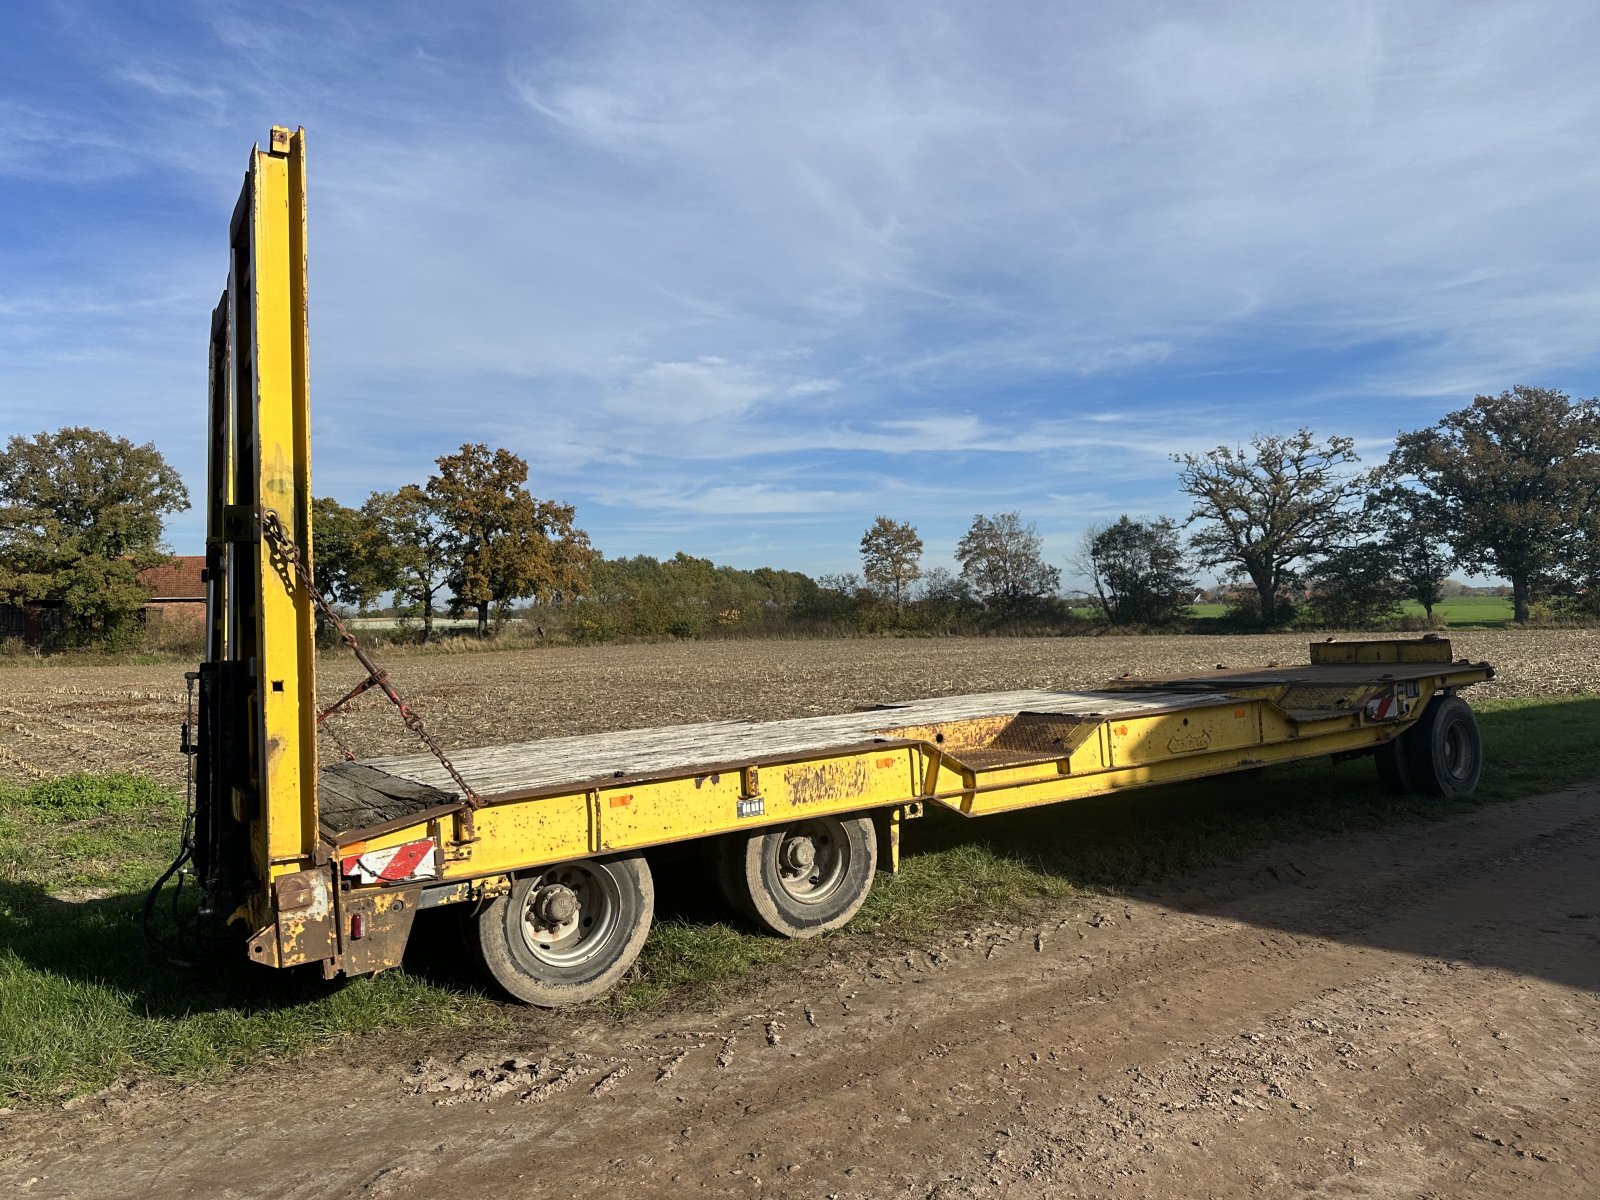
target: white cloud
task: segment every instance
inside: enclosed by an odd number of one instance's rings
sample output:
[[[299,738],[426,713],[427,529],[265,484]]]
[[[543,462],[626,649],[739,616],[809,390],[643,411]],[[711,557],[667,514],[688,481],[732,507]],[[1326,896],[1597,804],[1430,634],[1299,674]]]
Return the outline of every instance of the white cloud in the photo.
[[[929,544],[975,510],[1052,512],[1053,529],[1124,504],[1172,511],[1170,454],[1300,425],[1357,435],[1370,447],[1467,399],[1526,379],[1587,391],[1595,381],[1600,107],[1589,60],[1600,12],[1572,3],[1089,5],[878,2],[731,6],[639,2],[599,8],[576,3],[461,9],[397,2],[380,22],[356,10],[302,5],[285,15],[237,2],[196,9],[203,26],[155,37],[109,5],[61,5],[56,45],[73,89],[27,96],[0,86],[0,175],[51,188],[91,211],[36,234],[45,213],[0,210],[0,401],[74,420],[145,420],[163,395],[199,408],[204,320],[223,275],[225,225],[245,147],[274,119],[310,128],[313,363],[324,477],[361,494],[470,437],[503,441],[533,459],[535,479],[603,510],[619,541],[638,529],[759,547],[713,522],[810,519],[813,541],[892,501],[942,515]]]
[[[659,424],[680,425],[715,419],[725,419],[745,414],[760,402],[771,398],[775,387],[748,365],[731,363],[721,358],[709,357],[693,362],[657,362],[631,375],[623,391],[606,399],[606,408],[648,425]]]

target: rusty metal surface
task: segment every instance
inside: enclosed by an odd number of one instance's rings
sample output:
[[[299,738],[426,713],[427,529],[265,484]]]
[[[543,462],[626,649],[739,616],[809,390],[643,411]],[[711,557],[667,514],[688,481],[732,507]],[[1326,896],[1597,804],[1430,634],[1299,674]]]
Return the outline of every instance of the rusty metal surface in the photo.
[[[320,867],[279,876],[272,884],[272,902],[276,920],[255,933],[248,944],[251,960],[284,967],[328,960],[337,954],[336,909],[334,895],[335,884],[330,868]]]
[[[800,805],[838,802],[867,794],[871,789],[872,773],[866,761],[857,757],[838,759],[831,759],[789,768],[784,772],[792,801]]]
[[[422,885],[346,892],[344,896],[343,943],[340,965],[343,974],[352,976],[371,973],[398,966],[402,959],[416,913],[421,906]],[[351,921],[359,915],[364,926],[361,938],[351,938]]]

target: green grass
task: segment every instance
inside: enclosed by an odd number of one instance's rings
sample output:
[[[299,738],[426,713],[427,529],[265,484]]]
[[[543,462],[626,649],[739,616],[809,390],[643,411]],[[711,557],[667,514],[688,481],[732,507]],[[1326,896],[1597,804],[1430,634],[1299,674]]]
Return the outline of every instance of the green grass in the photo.
[[[1444,599],[1434,607],[1434,616],[1448,628],[1499,628],[1512,620],[1513,610],[1510,598],[1484,595],[1468,595]],[[1217,619],[1227,615],[1228,606],[1220,603],[1202,603],[1189,606],[1189,616],[1198,619]],[[1402,603],[1402,615],[1421,621],[1425,614],[1422,606],[1414,601],[1407,600]]]
[[[222,956],[199,971],[171,965],[148,953],[139,927],[143,893],[173,854],[181,813],[177,797],[142,777],[76,775],[37,784],[28,789],[0,788],[0,1103],[37,1102],[79,1093],[132,1074],[203,1078],[243,1063],[286,1054],[365,1030],[493,1018],[497,1008],[481,995],[398,971],[338,988],[307,972],[271,973],[252,968],[237,954]]]
[[[1513,606],[1510,597],[1479,595],[1448,597],[1434,606],[1434,616],[1449,628],[1500,627],[1511,621],[1513,614]],[[1421,605],[1409,600],[1403,603],[1403,611],[1406,616],[1421,618],[1425,615]]]
[[[193,970],[164,963],[147,952],[138,929],[142,892],[172,852],[179,812],[174,796],[138,776],[76,776],[19,789],[0,788],[0,1103],[45,1103],[134,1075],[200,1078],[372,1030],[515,1022],[519,1011],[498,1005],[452,966],[454,949],[437,924],[407,968],[332,986],[314,971],[274,972],[247,964],[234,947]],[[754,935],[726,920],[710,896],[705,862],[691,847],[655,858],[660,918],[633,977],[608,1002],[613,1013],[700,1002],[754,968],[797,968],[841,942],[930,939],[946,928],[1001,914],[1019,914],[1043,901],[1128,887],[1188,869],[1231,862],[1270,842],[1449,816],[1600,776],[1600,697],[1491,701],[1478,708],[1488,761],[1482,788],[1468,801],[1446,803],[1382,794],[1369,761],[1311,762],[1255,774],[1092,799],[974,822],[938,810],[905,828],[902,874],[880,879],[851,929],[818,942],[795,943]]]

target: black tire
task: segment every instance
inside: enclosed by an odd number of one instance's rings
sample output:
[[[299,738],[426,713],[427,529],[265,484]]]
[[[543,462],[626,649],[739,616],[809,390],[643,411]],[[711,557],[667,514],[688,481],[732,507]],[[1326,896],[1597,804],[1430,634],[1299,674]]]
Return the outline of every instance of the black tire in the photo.
[[[474,916],[472,934],[488,973],[512,998],[549,1009],[584,1002],[604,994],[624,976],[637,958],[651,927],[654,899],[653,881],[645,858],[636,854],[555,864],[528,872],[517,879],[509,894],[496,897]]]
[[[726,838],[719,854],[719,883],[733,907],[769,932],[789,938],[808,938],[843,926],[856,914],[870,891],[877,866],[877,836],[871,817],[821,817],[801,820]]]
[[[749,892],[742,882],[741,864],[750,835],[733,833],[718,839],[713,851],[718,890],[729,907],[735,915],[753,923],[759,922],[750,900]]]
[[[1456,798],[1470,795],[1478,785],[1482,770],[1482,750],[1480,733],[1470,707],[1457,696],[1434,698],[1417,722],[1402,738],[1406,770],[1412,790],[1439,798]]]
[[[1402,734],[1378,747],[1374,752],[1380,784],[1385,792],[1395,795],[1409,794],[1413,789],[1406,760],[1407,734]]]

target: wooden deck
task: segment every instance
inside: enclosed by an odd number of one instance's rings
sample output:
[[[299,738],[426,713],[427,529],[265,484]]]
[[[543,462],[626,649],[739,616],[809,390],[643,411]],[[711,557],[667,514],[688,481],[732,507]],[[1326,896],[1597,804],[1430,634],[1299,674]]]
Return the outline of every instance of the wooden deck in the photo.
[[[405,826],[433,814],[451,811],[460,805],[456,793],[392,775],[367,763],[341,762],[320,768],[318,775],[318,817],[326,831],[335,834],[361,829],[370,833]]]
[[[469,785],[483,797],[548,790],[575,790],[598,782],[690,774],[737,765],[800,759],[844,747],[894,737],[894,730],[1030,712],[1083,717],[1155,712],[1216,702],[1216,692],[1131,691],[1127,692],[1028,690],[949,697],[876,707],[848,714],[765,722],[716,722],[619,731],[452,751],[451,758]],[[454,787],[437,761],[425,753],[368,760],[364,765],[409,782],[447,791]]]

